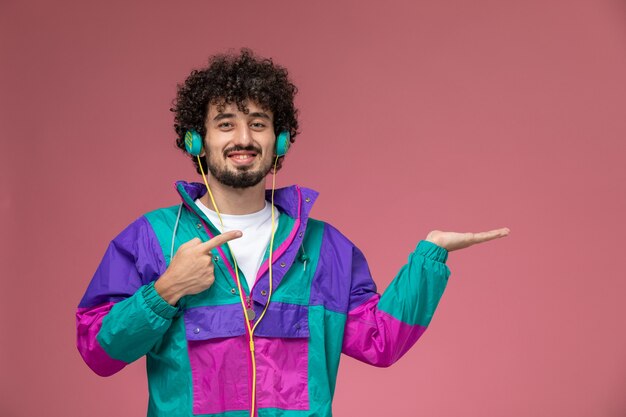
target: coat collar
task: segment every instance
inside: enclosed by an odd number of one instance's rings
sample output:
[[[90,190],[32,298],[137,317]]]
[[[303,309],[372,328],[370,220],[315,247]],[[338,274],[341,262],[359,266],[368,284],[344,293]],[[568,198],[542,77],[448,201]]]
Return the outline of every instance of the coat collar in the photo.
[[[281,268],[275,268],[273,279],[273,288],[278,287],[286,272],[293,263],[299,250],[307,225],[309,213],[318,195],[316,191],[296,185],[275,190],[274,203],[283,214],[295,219],[293,228],[285,240],[274,252],[273,265],[280,261]],[[254,309],[260,315],[266,302],[266,295],[269,289],[268,270],[267,259],[259,271],[259,275],[250,295],[251,299],[255,302]],[[206,185],[199,183],[189,183],[179,180],[176,184],[176,188],[184,203],[190,210],[194,210],[200,216],[198,210],[193,201],[206,193]],[[216,248],[225,261],[228,259],[221,247]],[[231,276],[236,280],[232,265],[227,264]],[[271,190],[267,190],[265,199],[271,199]],[[287,265],[289,268],[282,268]]]
[[[296,185],[292,186],[276,189],[274,195],[274,201],[275,205],[282,212],[295,219],[299,218],[303,221],[308,218],[312,207],[319,194],[317,191]],[[193,201],[203,196],[207,192],[205,184],[196,182],[176,181],[175,186],[182,199],[186,197]],[[266,190],[266,200],[271,201],[271,190]]]

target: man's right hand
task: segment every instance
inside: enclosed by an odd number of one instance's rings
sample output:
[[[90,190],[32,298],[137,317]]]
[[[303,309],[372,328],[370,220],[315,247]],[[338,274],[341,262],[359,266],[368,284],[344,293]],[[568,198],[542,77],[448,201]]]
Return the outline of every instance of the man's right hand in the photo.
[[[155,282],[155,289],[163,299],[171,305],[176,305],[179,299],[186,295],[197,294],[211,287],[214,281],[214,268],[211,250],[231,240],[241,237],[243,232],[237,230],[233,230],[218,235],[208,241],[203,242],[197,237],[181,245],[178,249],[165,273]]]

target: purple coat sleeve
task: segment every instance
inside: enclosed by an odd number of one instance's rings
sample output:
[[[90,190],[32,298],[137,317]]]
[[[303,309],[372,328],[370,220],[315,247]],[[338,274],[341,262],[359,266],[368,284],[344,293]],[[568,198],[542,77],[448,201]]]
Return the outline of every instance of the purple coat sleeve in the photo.
[[[366,260],[361,251],[335,229],[328,226],[324,241],[325,248],[323,255],[327,258],[331,257],[333,261],[325,261],[325,265],[332,264],[336,273],[343,275],[343,281],[349,283],[347,315],[342,348],[342,352],[356,359],[375,366],[386,367],[396,362],[416,342],[426,329],[445,288],[450,272],[445,263],[448,254],[445,249],[427,241],[420,241],[415,251],[410,254],[408,263],[403,266],[382,296],[378,293]]]
[[[77,347],[86,364],[98,375],[108,376],[117,372],[129,363],[146,353],[167,328],[176,309],[160,298],[154,289],[153,282],[164,272],[165,264],[157,239],[151,227],[145,218],[141,217],[125,229],[111,242],[80,303],[76,315],[77,337]]]

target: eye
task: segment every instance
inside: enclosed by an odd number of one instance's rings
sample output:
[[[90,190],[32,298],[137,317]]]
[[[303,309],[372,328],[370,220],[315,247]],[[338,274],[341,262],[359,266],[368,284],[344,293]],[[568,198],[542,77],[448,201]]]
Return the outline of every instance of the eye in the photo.
[[[218,124],[218,128],[225,130],[227,130],[233,127],[233,124],[230,122],[224,121],[226,122],[221,122]]]
[[[251,122],[251,127],[258,130],[262,129],[266,127],[266,124],[262,122],[253,122],[252,124]]]

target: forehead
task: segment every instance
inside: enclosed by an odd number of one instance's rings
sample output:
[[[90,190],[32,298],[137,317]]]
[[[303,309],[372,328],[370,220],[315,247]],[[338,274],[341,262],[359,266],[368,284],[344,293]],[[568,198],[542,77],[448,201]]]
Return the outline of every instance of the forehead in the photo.
[[[231,114],[235,117],[244,117],[255,114],[263,113],[272,118],[273,114],[270,109],[265,109],[256,102],[252,100],[247,100],[243,105],[244,111],[239,110],[237,104],[232,102],[228,103],[209,103],[208,108],[208,118],[210,119],[220,114]]]

